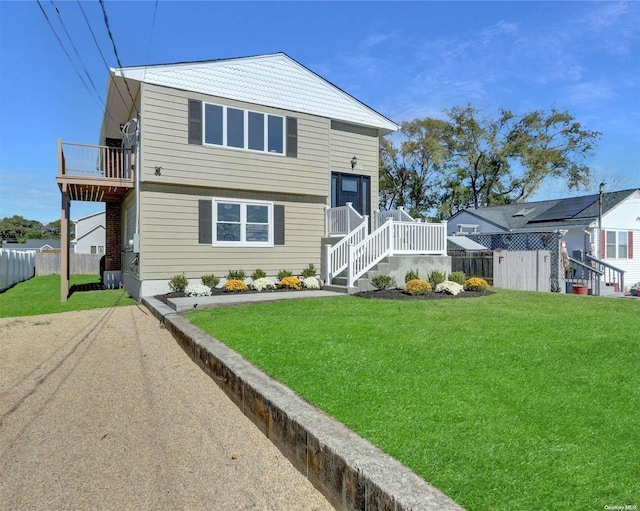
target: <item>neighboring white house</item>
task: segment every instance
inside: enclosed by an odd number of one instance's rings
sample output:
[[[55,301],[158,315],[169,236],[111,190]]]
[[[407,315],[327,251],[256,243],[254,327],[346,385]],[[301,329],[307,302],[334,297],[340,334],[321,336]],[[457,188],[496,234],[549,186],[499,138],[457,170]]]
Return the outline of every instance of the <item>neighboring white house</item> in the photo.
[[[640,281],[640,189],[625,190],[603,193],[602,210],[602,225],[599,226],[599,194],[561,199],[462,210],[451,217],[448,221],[448,234],[453,235],[461,233],[506,233],[551,232],[557,231],[562,232],[569,256],[581,251],[624,271],[625,288]]]
[[[104,254],[105,250],[106,226],[106,214],[104,210],[81,217],[74,221],[75,225],[75,239],[71,241],[75,253],[94,254]]]

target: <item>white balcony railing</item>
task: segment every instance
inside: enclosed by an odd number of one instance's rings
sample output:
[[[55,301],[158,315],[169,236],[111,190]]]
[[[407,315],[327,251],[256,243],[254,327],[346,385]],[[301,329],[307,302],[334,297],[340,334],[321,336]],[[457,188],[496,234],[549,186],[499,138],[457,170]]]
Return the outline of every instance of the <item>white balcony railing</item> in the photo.
[[[344,236],[349,234],[359,226],[364,223],[368,223],[368,217],[361,215],[352,207],[352,203],[349,202],[344,206],[326,209],[325,230],[326,237],[333,236]]]

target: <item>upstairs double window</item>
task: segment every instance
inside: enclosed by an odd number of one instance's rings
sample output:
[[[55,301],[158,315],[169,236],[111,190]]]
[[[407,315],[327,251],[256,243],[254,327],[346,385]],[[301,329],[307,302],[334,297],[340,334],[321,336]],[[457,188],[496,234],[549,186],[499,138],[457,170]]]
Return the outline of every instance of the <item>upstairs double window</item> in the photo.
[[[217,146],[283,155],[297,157],[297,119],[267,113],[210,103],[204,103],[198,100],[189,100],[189,143]]]

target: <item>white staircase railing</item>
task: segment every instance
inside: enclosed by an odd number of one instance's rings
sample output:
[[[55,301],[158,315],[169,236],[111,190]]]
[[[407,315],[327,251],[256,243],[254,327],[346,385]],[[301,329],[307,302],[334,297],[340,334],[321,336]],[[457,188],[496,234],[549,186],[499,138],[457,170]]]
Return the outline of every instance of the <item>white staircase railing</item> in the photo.
[[[414,219],[405,211],[402,206],[395,210],[378,210],[375,217],[376,221],[376,228],[381,226],[390,219],[397,222],[407,222],[420,221]]]
[[[361,224],[350,233],[339,241],[334,245],[325,244],[325,272],[324,279],[327,284],[331,284],[333,278],[345,270],[348,265],[349,251],[349,247],[360,243],[368,236],[368,223],[366,222]]]
[[[347,202],[345,206],[330,208],[326,207],[325,224],[325,236],[344,236],[349,234],[355,229],[363,223],[368,223],[368,215],[361,215],[352,207],[352,203]]]
[[[447,255],[447,221],[436,224],[417,222],[398,222],[389,220],[373,232],[358,244],[349,246],[347,270],[347,287],[354,287],[356,281],[385,257],[395,255]]]

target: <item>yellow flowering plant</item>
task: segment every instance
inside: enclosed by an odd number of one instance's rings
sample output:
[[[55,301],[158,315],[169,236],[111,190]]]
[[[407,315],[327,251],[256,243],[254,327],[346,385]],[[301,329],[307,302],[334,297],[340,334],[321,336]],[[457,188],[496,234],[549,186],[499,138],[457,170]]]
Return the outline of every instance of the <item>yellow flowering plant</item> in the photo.
[[[432,293],[432,287],[430,283],[426,281],[418,279],[412,279],[407,282],[404,290],[406,294],[413,295],[426,295]]]
[[[470,291],[484,291],[488,290],[490,286],[486,280],[477,277],[473,277],[466,280],[464,285],[464,289]]]
[[[241,280],[235,279],[229,279],[225,284],[223,289],[227,292],[238,292],[247,291],[248,289],[247,285]]]
[[[302,286],[300,279],[296,276],[289,276],[284,278],[279,281],[278,286],[280,288],[298,290],[300,290]]]

